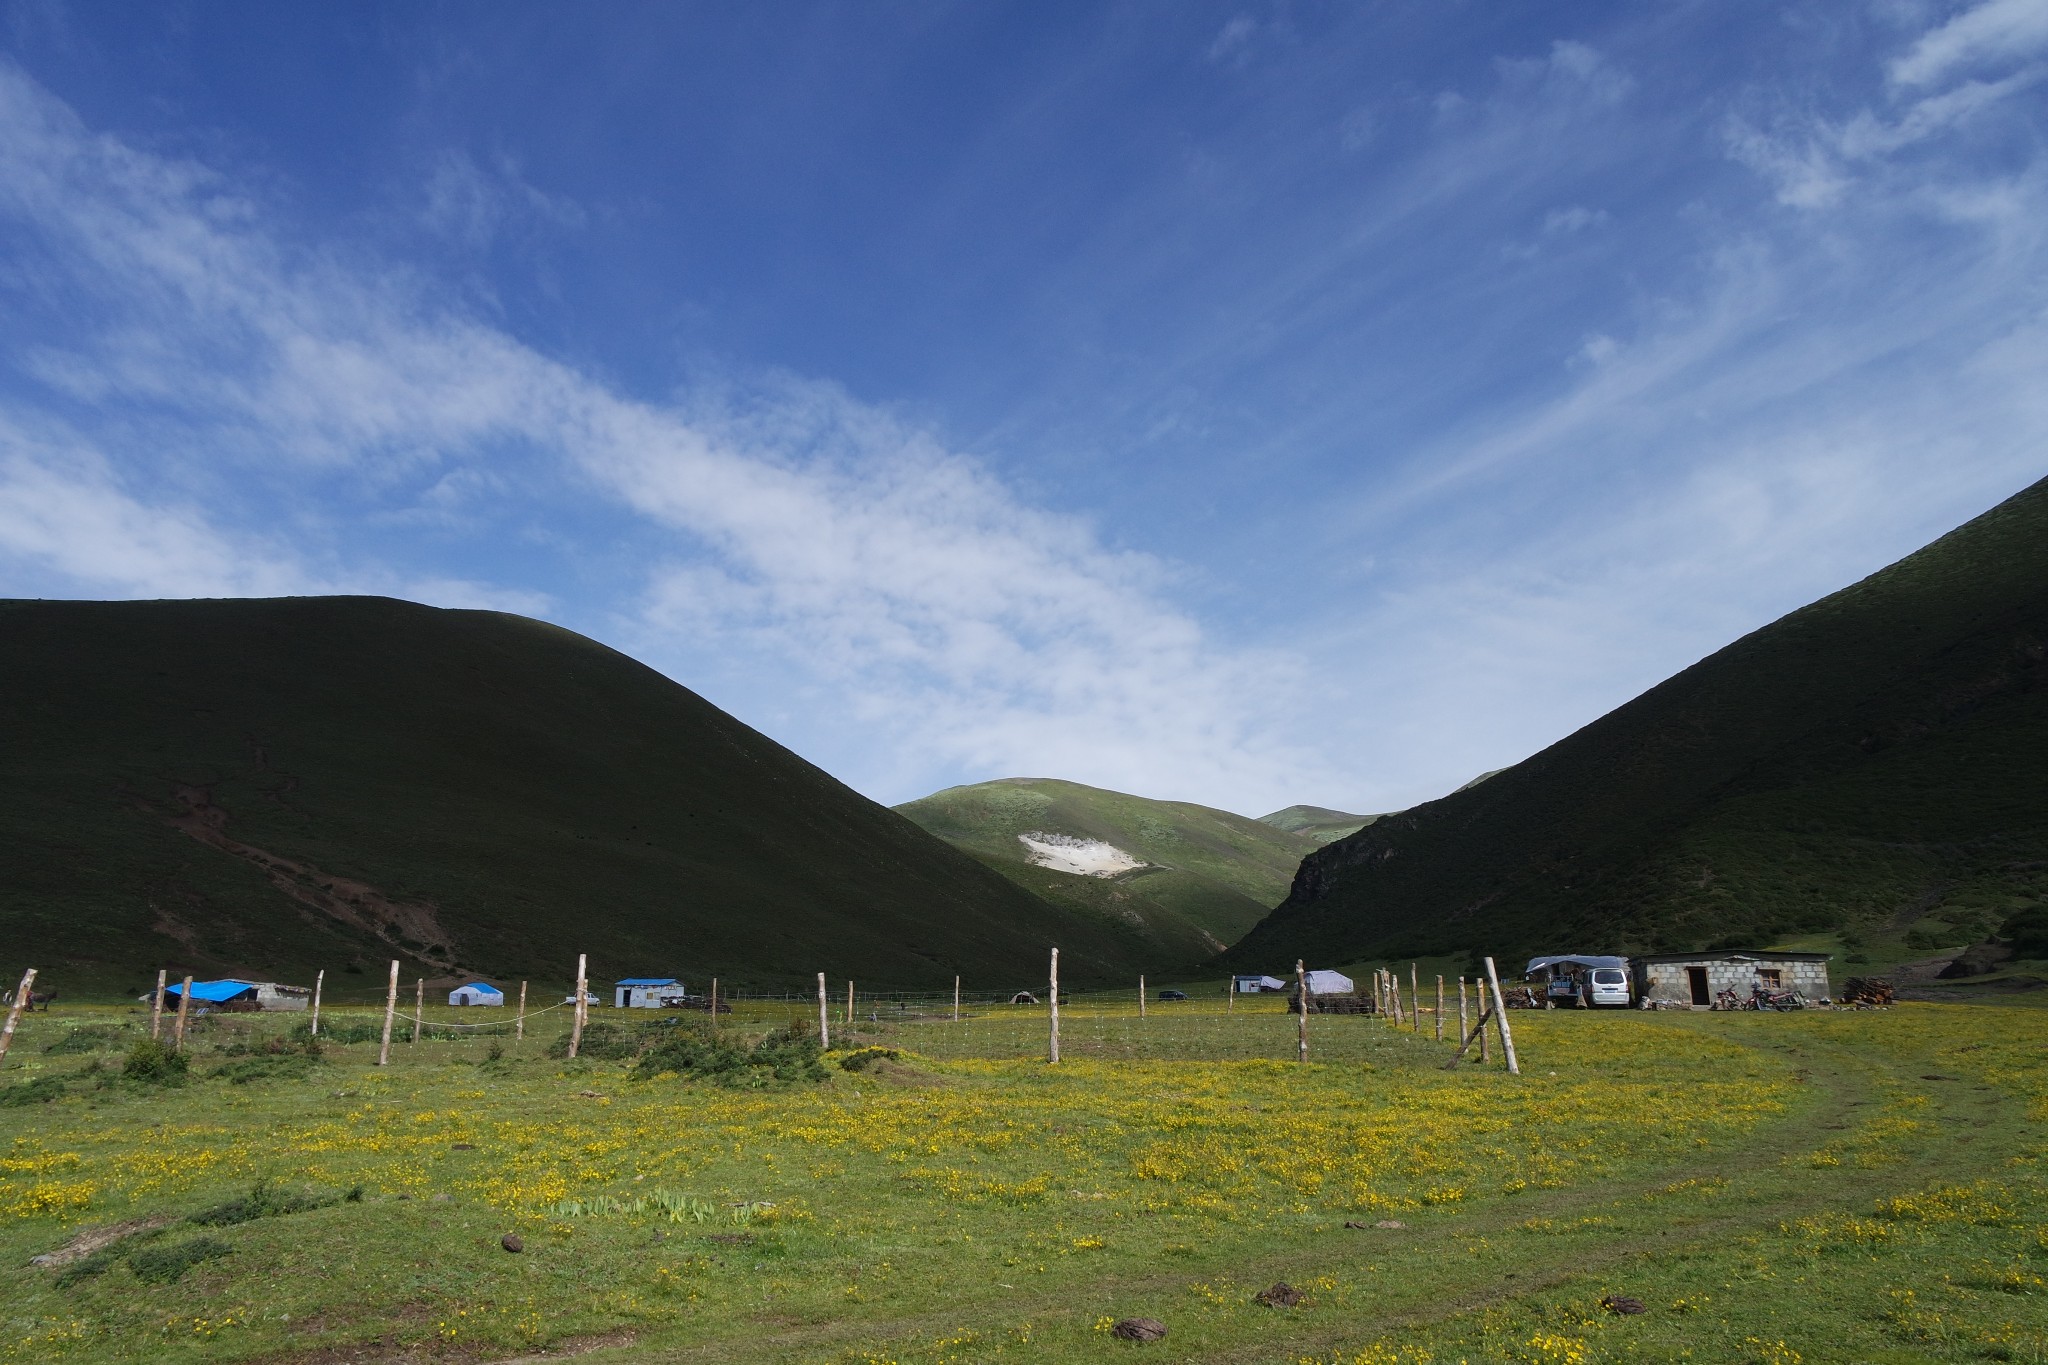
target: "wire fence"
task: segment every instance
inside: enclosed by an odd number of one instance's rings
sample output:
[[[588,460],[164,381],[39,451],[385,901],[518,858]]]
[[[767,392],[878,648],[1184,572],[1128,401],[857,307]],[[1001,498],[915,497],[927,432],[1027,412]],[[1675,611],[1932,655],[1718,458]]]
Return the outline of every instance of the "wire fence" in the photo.
[[[1299,1061],[1304,1025],[1284,992],[1236,995],[1220,984],[1201,991],[1122,989],[1061,996],[1057,1010],[1061,1060],[1154,1061]],[[876,1047],[943,1060],[1045,1060],[1052,1053],[1053,1011],[1045,991],[864,990],[826,990],[822,1019],[833,1053]],[[401,991],[390,1021],[393,1047],[418,1058],[467,1055],[471,1049],[512,1047],[514,1056],[560,1055],[573,1022],[573,994],[532,991],[527,1005],[473,1006],[421,1002],[416,984]],[[1432,990],[1421,1003],[1403,999],[1398,1013],[1377,1008],[1394,1000],[1369,991],[1373,1013],[1311,1013],[1305,1028],[1309,1061],[1415,1065],[1448,1060],[1482,1015],[1475,996],[1463,1009],[1454,985],[1447,991],[1440,1025]],[[787,1027],[813,1033],[820,1023],[821,1003],[816,991],[720,991],[715,1015],[706,996],[687,996],[684,1008],[621,1008],[594,989],[586,1024],[650,1036],[672,1027],[715,1030],[746,1042]],[[325,996],[317,1017],[312,1012],[216,1013],[190,1020],[195,1039],[315,1035],[346,1058],[365,1045],[374,1053],[382,1044],[387,992],[346,990]],[[26,1032],[45,1035],[56,1022],[38,1014]],[[150,1010],[130,1011],[147,1030]],[[1468,1060],[1483,1059],[1475,1044]]]

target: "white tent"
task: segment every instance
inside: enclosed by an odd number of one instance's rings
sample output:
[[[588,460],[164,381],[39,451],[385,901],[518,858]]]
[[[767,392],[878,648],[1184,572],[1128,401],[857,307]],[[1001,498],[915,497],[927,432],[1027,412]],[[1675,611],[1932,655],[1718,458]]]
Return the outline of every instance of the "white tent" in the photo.
[[[1275,977],[1261,974],[1240,974],[1235,979],[1235,987],[1238,993],[1243,994],[1283,991],[1287,984]]]
[[[1306,984],[1310,996],[1337,995],[1347,995],[1355,993],[1355,984],[1351,978],[1333,970],[1311,970],[1306,973]]]
[[[450,1005],[504,1006],[505,1000],[503,992],[490,984],[479,981],[466,984],[450,992],[449,1001]]]

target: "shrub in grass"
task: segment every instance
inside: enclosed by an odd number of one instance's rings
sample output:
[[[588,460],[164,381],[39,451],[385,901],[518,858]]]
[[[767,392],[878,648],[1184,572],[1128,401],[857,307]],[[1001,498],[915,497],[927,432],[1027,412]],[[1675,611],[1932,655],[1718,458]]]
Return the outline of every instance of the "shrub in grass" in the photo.
[[[2048,906],[2034,906],[2006,920],[2000,934],[2011,942],[2016,956],[2029,959],[2048,959]]]
[[[382,1022],[339,1019],[324,1019],[316,1040],[323,1044],[340,1045],[382,1041]],[[311,1031],[310,1021],[302,1021],[294,1025],[287,1036],[296,1042],[312,1041],[315,1036]]]
[[[638,1030],[604,1021],[588,1023],[583,1032],[578,1050],[579,1058],[597,1060],[629,1060],[638,1055],[645,1043],[645,1036]],[[549,1056],[558,1059],[566,1059],[571,1033],[563,1032],[549,1047]]]
[[[750,1050],[721,1036],[694,1029],[677,1029],[641,1054],[635,1072],[644,1078],[670,1071],[738,1088],[757,1088],[777,1082],[823,1081],[826,1077],[817,1040],[800,1027],[792,1027],[769,1034]]]
[[[45,1047],[45,1053],[61,1055],[89,1053],[100,1051],[116,1038],[121,1030],[116,1026],[85,1026],[72,1029]]]
[[[275,1188],[260,1180],[245,1195],[190,1215],[187,1221],[204,1226],[231,1226],[264,1218],[283,1216],[330,1206],[350,1197],[327,1197]],[[360,1186],[350,1192],[354,1199],[360,1199]]]
[[[159,1039],[145,1038],[135,1043],[129,1051],[122,1068],[123,1078],[146,1084],[182,1084],[189,1071],[189,1059]]]
[[[175,1283],[194,1265],[233,1254],[233,1248],[223,1241],[209,1237],[201,1237],[186,1242],[136,1251],[127,1257],[131,1269],[139,1280],[152,1284]]]
[[[251,1056],[227,1063],[212,1072],[211,1077],[239,1085],[259,1081],[304,1079],[319,1062],[319,1058],[300,1054],[279,1056]]]
[[[65,1093],[64,1079],[53,1076],[44,1076],[0,1089],[0,1107],[15,1107],[51,1102]]]
[[[899,1061],[902,1055],[897,1049],[881,1047],[867,1047],[849,1053],[839,1058],[839,1065],[843,1071],[859,1073],[878,1061]]]

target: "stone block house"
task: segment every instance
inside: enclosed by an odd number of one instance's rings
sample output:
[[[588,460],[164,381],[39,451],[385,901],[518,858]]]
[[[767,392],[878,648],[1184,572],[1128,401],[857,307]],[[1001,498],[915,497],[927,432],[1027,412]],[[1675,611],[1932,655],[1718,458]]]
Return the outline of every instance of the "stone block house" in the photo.
[[[1731,990],[1739,1000],[1748,1001],[1757,987],[1772,991],[1797,990],[1812,1003],[1832,996],[1828,967],[1831,954],[1816,953],[1733,950],[1642,956],[1632,959],[1637,1001],[1711,1008],[1722,990]]]

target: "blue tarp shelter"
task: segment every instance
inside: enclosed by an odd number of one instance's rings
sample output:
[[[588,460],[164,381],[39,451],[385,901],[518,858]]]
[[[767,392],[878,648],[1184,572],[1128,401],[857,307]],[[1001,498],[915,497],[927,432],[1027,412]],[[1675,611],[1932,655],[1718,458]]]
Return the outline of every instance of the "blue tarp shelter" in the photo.
[[[194,1003],[222,1004],[245,999],[252,1000],[256,998],[258,989],[256,983],[240,980],[225,979],[216,981],[194,982],[191,988],[191,998]],[[176,1007],[182,992],[182,985],[166,986],[164,994],[167,1006]]]
[[[475,981],[461,986],[450,992],[449,1001],[450,1005],[473,1006],[503,1006],[505,1002],[504,992],[487,982]]]

